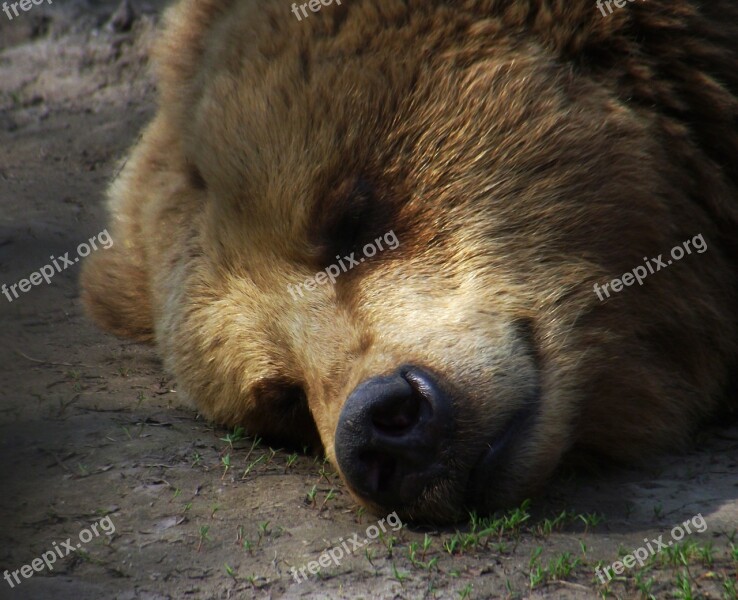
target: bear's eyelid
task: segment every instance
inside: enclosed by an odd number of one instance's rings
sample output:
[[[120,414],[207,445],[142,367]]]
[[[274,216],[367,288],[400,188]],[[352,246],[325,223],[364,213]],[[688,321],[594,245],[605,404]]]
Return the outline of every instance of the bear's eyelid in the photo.
[[[362,176],[358,176],[353,178],[345,180],[326,195],[322,201],[317,202],[314,221],[315,225],[313,232],[315,245],[325,253],[327,258],[332,260],[334,255],[343,252],[353,251],[363,229],[372,227],[371,219],[375,197],[374,187],[369,180]]]
[[[203,191],[207,189],[207,183],[204,178],[199,168],[193,163],[189,162],[186,166],[186,173],[189,184],[195,189],[198,190]]]

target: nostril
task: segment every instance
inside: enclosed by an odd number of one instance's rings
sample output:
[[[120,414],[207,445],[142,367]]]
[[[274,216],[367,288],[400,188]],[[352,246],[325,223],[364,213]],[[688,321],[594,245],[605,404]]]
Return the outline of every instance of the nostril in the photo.
[[[421,409],[421,400],[415,393],[410,396],[391,398],[386,402],[379,403],[372,408],[370,417],[373,425],[377,431],[389,435],[402,435],[417,424],[420,417]]]
[[[366,476],[367,491],[373,494],[382,494],[388,491],[392,488],[395,478],[395,474],[397,470],[397,461],[394,457],[378,452],[361,452],[359,456],[360,462],[364,465]]]

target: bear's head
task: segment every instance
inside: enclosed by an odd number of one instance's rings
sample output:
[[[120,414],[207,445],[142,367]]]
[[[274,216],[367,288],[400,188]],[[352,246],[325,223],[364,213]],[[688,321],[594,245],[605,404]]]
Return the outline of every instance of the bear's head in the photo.
[[[486,17],[473,1],[463,10],[443,2],[347,2],[298,22],[279,4],[238,3],[214,14],[195,44],[180,21],[160,48],[164,97],[152,132],[173,179],[169,199],[142,213],[170,231],[149,256],[156,340],[182,388],[210,418],[299,444],[319,441],[357,500],[373,510],[438,521],[455,519],[472,509],[485,512],[525,497],[540,486],[573,445],[616,458],[633,459],[682,441],[698,417],[712,410],[725,387],[738,336],[730,306],[735,280],[713,215],[694,200],[695,186],[662,128],[669,128],[682,145],[689,136],[658,116],[658,108],[629,104],[606,73],[578,66],[502,11]],[[615,290],[611,282],[638,267],[650,267],[646,277]],[[667,265],[671,249],[690,241],[682,259]],[[573,40],[580,25],[560,26]],[[131,169],[157,169],[141,159]]]

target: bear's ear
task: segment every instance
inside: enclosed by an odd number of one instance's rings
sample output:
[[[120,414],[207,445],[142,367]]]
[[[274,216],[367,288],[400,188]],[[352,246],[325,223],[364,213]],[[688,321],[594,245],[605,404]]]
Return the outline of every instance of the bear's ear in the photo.
[[[734,263],[738,262],[738,244],[735,233],[738,226],[738,207],[733,190],[738,186],[738,32],[738,2],[727,0],[700,2],[693,0],[652,0],[630,3],[621,9],[601,0],[569,0],[562,2],[541,2],[489,2],[491,13],[500,19],[507,28],[529,28],[543,45],[586,77],[596,81],[610,81],[624,108],[653,112],[664,146],[673,158],[689,168],[679,167],[694,180],[692,195],[711,215],[725,233],[719,242]],[[494,21],[485,21],[476,28],[480,34],[496,35]],[[724,181],[716,181],[714,164],[719,166]],[[695,142],[704,157],[695,154]],[[724,188],[726,193],[705,193]]]
[[[144,265],[136,264],[134,251],[127,251],[122,244],[115,245],[91,255],[85,262],[80,280],[82,300],[86,310],[98,325],[116,335],[144,342],[153,342],[154,337],[150,294],[147,283],[147,275]]]
[[[191,100],[193,82],[196,81],[207,46],[206,36],[218,19],[223,17],[232,8],[233,0],[182,0],[173,3],[164,14],[160,37],[152,48],[152,55],[163,105],[183,105]]]

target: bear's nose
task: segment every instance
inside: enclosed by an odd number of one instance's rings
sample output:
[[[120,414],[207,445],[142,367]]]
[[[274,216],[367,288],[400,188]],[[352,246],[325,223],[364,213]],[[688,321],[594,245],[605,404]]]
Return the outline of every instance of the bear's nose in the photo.
[[[404,366],[393,375],[370,378],[359,384],[348,397],[340,415],[335,438],[335,450],[338,464],[350,487],[360,496],[388,510],[393,510],[417,501],[424,488],[436,477],[443,474],[442,453],[444,448],[448,448],[453,426],[453,408],[449,397],[443,390],[434,376],[418,367]]]

